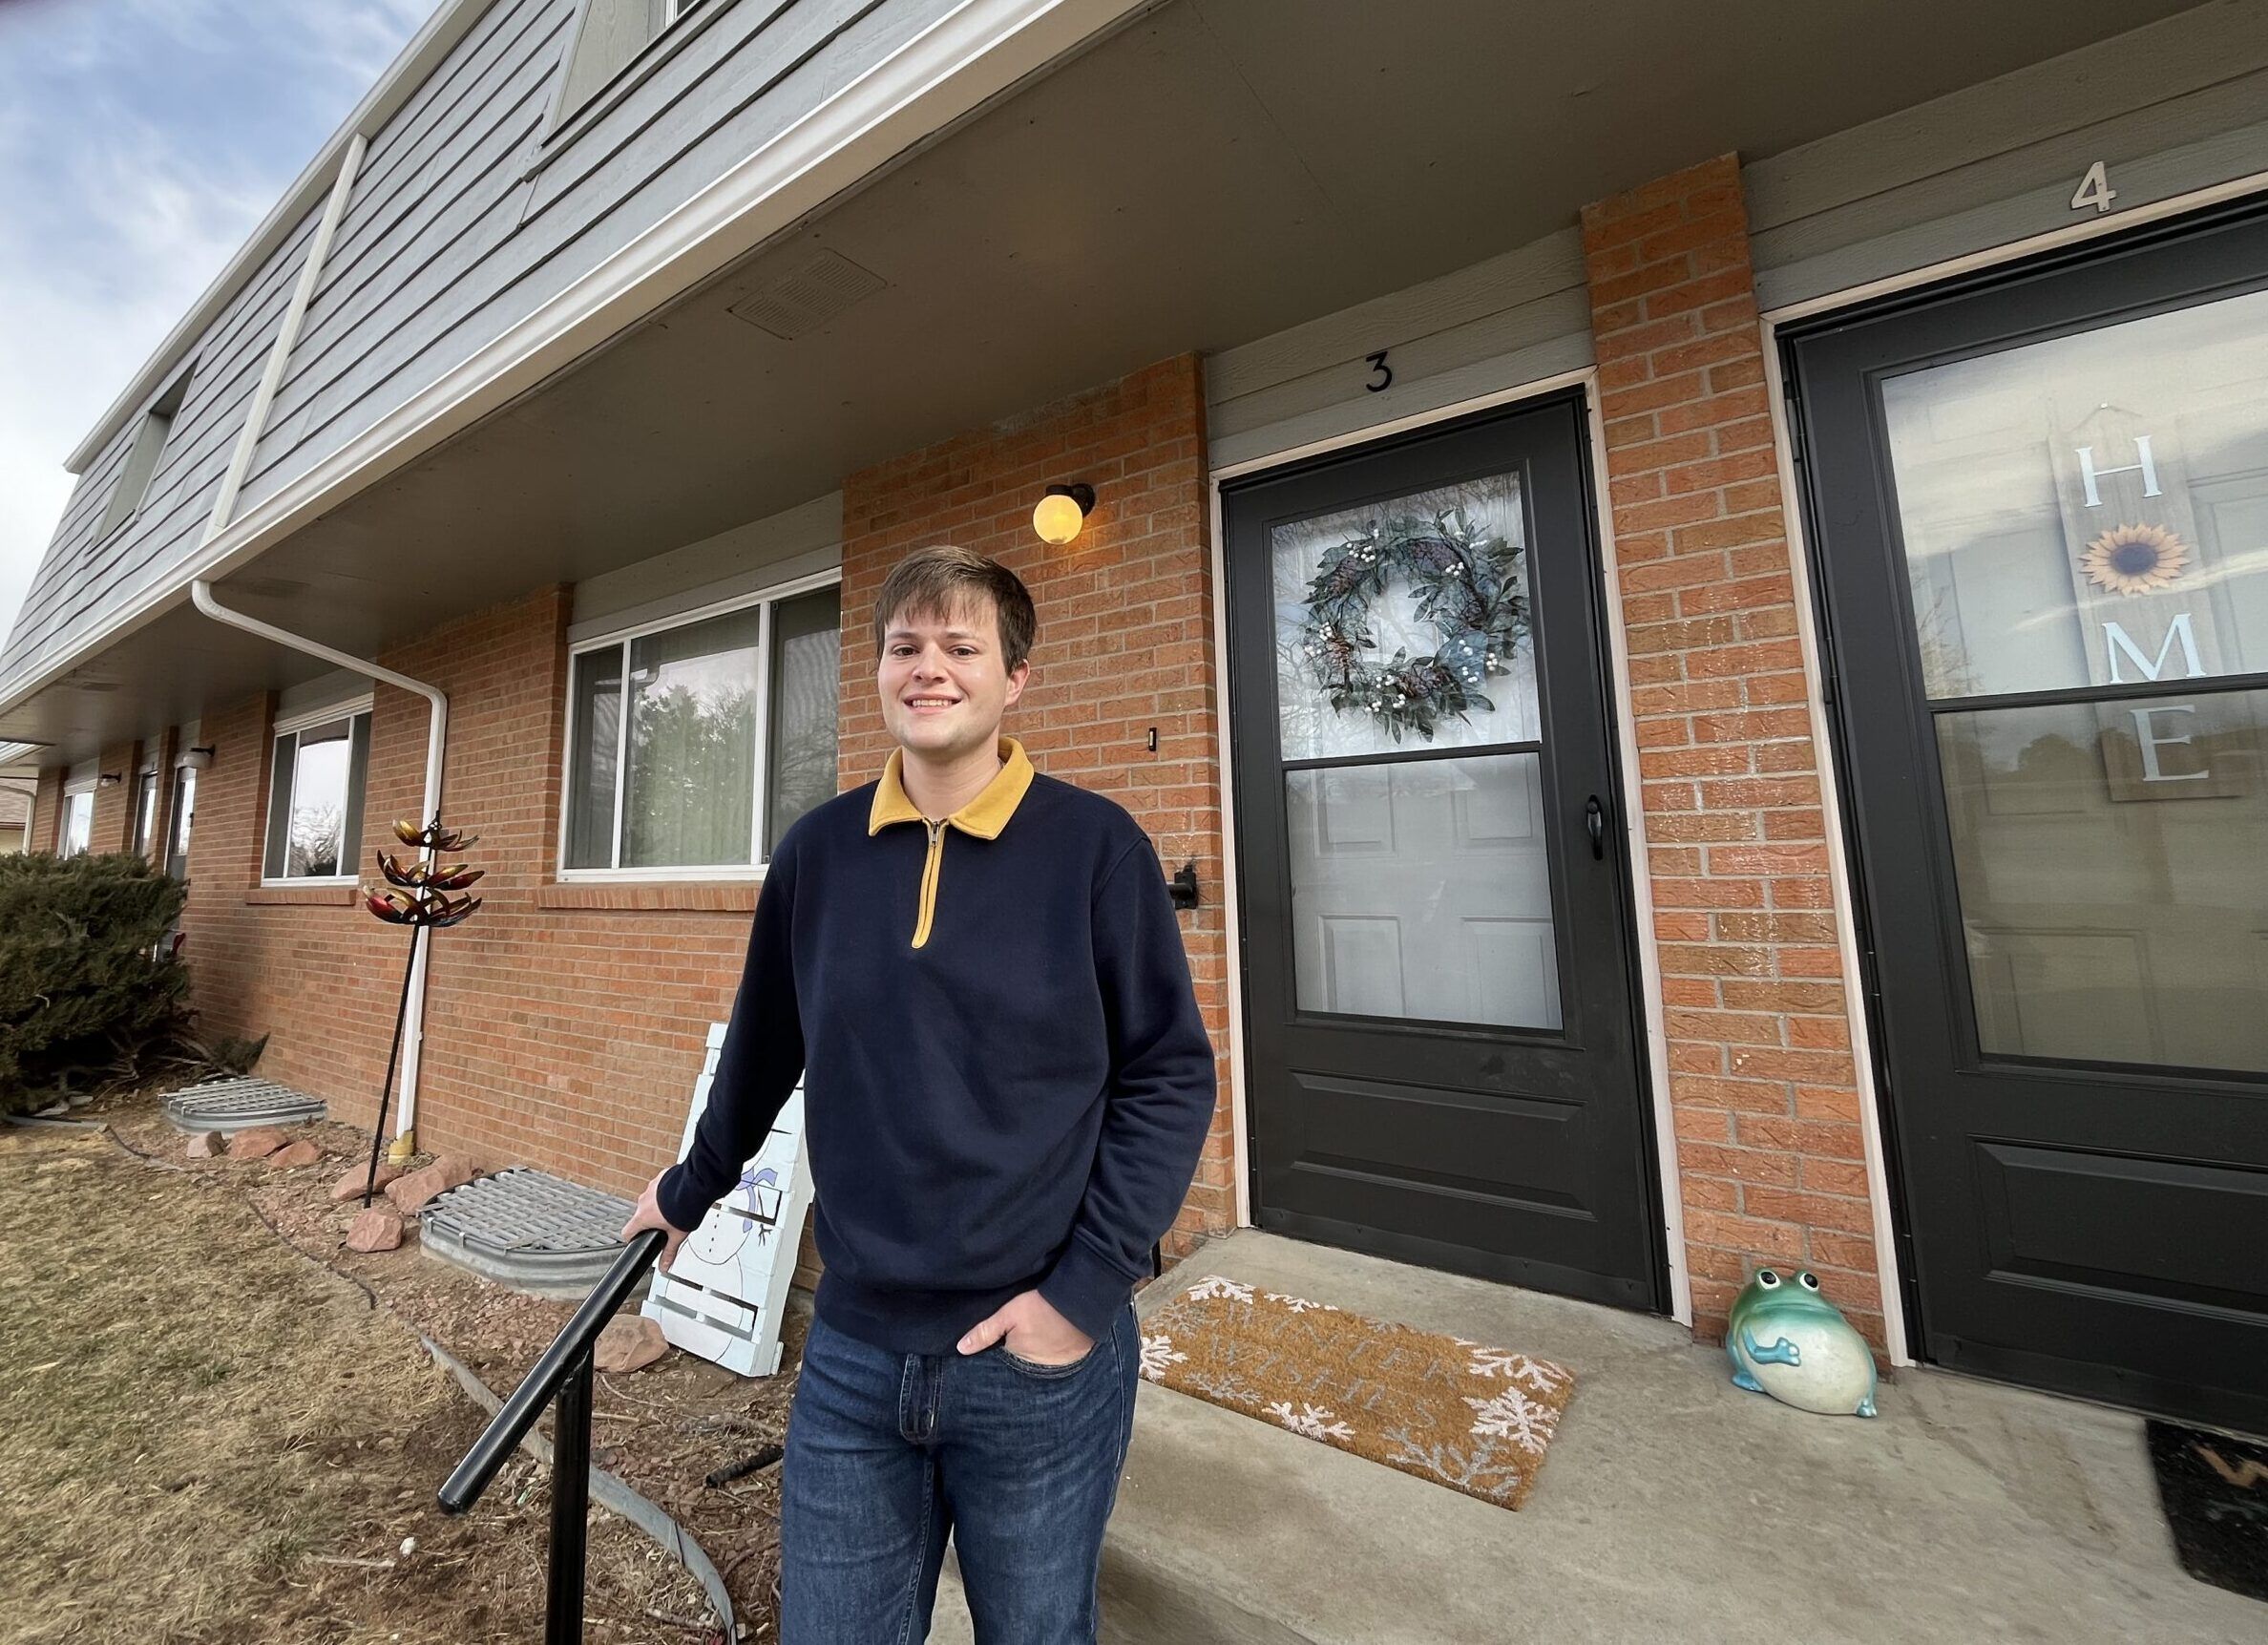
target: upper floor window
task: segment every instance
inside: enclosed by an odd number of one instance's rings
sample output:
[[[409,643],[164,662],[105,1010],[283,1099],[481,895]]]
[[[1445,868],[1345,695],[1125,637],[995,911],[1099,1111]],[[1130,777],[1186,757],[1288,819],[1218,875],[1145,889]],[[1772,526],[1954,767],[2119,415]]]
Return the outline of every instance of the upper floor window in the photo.
[[[91,845],[94,794],[91,785],[65,792],[60,822],[58,856],[69,857],[87,853]]]
[[[773,845],[798,816],[835,793],[840,590],[832,581],[589,643],[576,650],[571,676],[562,868],[567,873],[743,873],[768,858]]]
[[[135,435],[128,455],[107,502],[98,536],[105,538],[139,511],[149,490],[162,452],[188,390],[192,371],[184,369],[145,413]]]
[[[354,879],[360,849],[364,790],[368,757],[370,712],[368,701],[278,722],[272,752],[271,783],[262,877],[267,882]]]
[[[634,61],[658,37],[703,4],[704,0],[585,0],[566,74],[552,123],[563,123]]]

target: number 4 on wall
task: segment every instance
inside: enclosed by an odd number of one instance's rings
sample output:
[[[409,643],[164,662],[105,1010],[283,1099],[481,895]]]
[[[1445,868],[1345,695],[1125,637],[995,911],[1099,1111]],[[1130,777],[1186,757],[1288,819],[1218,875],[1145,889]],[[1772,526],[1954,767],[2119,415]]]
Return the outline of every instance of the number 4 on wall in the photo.
[[[2074,211],[2085,209],[2090,205],[2100,214],[2109,212],[2117,193],[2108,183],[2106,161],[2098,159],[2088,170],[2071,199],[2070,205]]]

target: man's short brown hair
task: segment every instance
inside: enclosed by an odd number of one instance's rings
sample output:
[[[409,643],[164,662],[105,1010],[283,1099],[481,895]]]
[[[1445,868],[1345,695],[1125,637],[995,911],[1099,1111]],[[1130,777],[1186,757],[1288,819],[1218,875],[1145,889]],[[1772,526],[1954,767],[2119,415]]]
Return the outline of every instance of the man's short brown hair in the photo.
[[[1011,672],[1027,659],[1036,636],[1037,622],[1033,600],[1021,580],[1004,565],[965,548],[935,544],[911,553],[890,572],[875,601],[872,628],[878,656],[883,650],[888,624],[899,616],[945,622],[981,594],[997,611],[1004,671]]]

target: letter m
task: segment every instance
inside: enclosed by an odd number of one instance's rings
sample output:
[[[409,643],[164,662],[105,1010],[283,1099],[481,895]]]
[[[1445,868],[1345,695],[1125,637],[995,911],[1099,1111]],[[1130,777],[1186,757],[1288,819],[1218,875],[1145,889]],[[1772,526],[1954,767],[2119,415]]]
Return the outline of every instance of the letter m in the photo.
[[[2121,673],[2120,658],[2122,651],[2146,681],[2158,681],[2177,641],[2186,665],[2184,674],[2173,678],[2189,678],[2205,673],[2194,633],[2190,612],[2182,612],[2174,618],[2154,660],[2149,659],[2117,622],[2106,619],[2103,624],[2111,684],[2131,683]]]

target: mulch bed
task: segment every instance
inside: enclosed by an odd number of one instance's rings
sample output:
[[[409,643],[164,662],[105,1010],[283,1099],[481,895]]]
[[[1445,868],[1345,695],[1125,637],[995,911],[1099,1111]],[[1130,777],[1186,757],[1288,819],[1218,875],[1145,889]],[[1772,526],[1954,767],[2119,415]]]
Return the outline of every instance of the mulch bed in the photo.
[[[675,1349],[635,1374],[598,1376],[594,1411],[594,1462],[669,1512],[699,1542],[724,1575],[745,1639],[762,1644],[777,1638],[772,1592],[777,1574],[779,1468],[777,1462],[721,1487],[708,1487],[705,1476],[783,1441],[809,1311],[808,1298],[794,1293],[783,1322],[782,1370],[771,1378],[748,1379]],[[333,1205],[328,1191],[346,1170],[368,1163],[370,1138],[353,1128],[329,1121],[287,1128],[287,1137],[313,1140],[325,1150],[320,1164],[279,1170],[262,1161],[184,1158],[187,1138],[159,1113],[156,1092],[100,1100],[73,1117],[104,1121],[117,1141],[136,1153],[180,1166],[239,1192],[277,1234],[309,1257],[368,1288],[385,1308],[452,1353],[500,1395],[514,1388],[574,1312],[574,1305],[520,1294],[419,1253],[414,1217],[407,1218],[405,1244],[395,1252],[368,1255],[346,1250],[344,1235],[361,1201]],[[594,1622],[594,1638],[610,1636]]]

